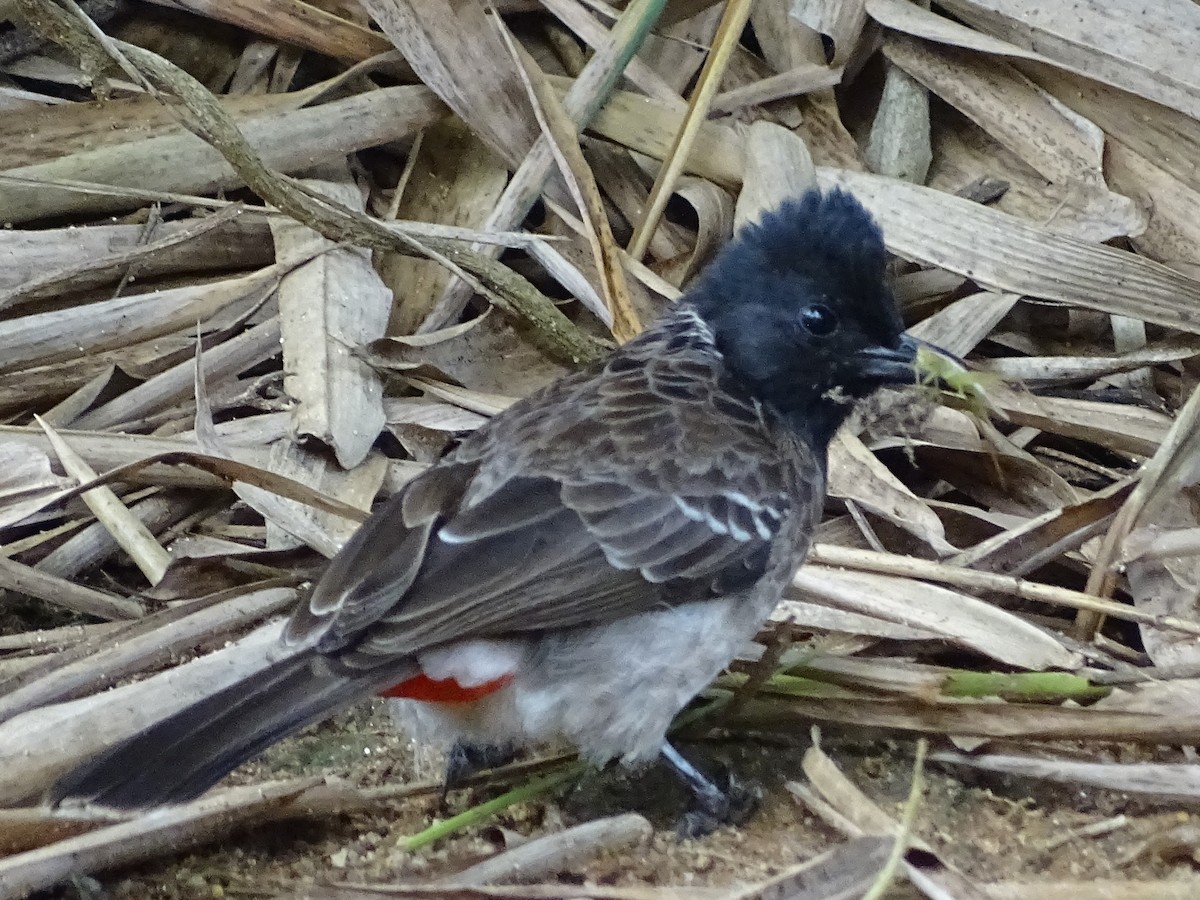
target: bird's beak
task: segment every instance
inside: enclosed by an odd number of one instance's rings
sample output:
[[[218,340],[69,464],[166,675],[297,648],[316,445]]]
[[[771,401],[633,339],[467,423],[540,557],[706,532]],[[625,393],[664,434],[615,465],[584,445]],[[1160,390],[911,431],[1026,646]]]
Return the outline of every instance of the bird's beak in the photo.
[[[898,347],[890,348],[877,346],[866,349],[859,355],[861,371],[867,378],[881,384],[913,384],[917,379],[915,366],[918,348],[926,345],[918,339],[902,334]]]

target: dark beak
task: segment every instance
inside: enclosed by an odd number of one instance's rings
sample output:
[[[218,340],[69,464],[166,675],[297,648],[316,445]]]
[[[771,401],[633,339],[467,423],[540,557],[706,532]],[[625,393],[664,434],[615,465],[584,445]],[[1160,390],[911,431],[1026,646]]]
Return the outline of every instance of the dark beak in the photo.
[[[859,356],[860,371],[869,379],[879,384],[913,384],[917,379],[915,365],[918,348],[926,345],[918,339],[902,334],[898,348],[891,348],[876,346],[862,351]]]

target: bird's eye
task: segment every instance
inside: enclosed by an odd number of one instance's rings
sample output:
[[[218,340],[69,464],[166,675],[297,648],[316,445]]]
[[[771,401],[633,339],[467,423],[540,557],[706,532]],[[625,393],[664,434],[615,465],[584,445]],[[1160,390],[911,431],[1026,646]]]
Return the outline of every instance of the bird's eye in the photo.
[[[814,304],[803,309],[800,316],[801,322],[806,329],[815,336],[826,336],[831,334],[838,328],[838,321],[834,312],[827,306],[820,304]]]

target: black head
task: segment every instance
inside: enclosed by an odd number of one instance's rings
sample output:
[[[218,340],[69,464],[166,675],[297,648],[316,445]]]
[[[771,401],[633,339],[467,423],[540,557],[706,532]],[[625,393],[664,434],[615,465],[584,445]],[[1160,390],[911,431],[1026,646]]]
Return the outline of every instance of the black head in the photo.
[[[903,336],[902,320],[885,279],[886,256],[881,231],[866,210],[850,194],[837,190],[824,194],[813,190],[764,216],[759,224],[744,227],[699,278],[688,298],[710,327],[733,376],[755,395],[819,441],[827,441],[847,415],[855,398],[865,397],[880,386],[914,382],[915,342]]]

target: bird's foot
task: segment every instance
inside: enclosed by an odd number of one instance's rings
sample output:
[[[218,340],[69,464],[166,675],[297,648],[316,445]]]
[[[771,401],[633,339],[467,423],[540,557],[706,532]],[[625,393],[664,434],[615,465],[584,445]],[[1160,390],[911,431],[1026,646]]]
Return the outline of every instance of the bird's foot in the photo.
[[[762,801],[762,792],[756,784],[739,780],[730,774],[720,780],[725,783],[721,786],[714,784],[716,791],[713,795],[696,796],[690,809],[680,818],[676,830],[680,840],[703,837],[726,825],[738,825],[749,819]]]
[[[510,743],[498,745],[475,744],[459,741],[454,744],[447,755],[440,805],[444,808],[449,791],[455,789],[477,772],[501,766],[513,761],[517,754],[516,748]]]
[[[692,794],[693,800],[689,809],[681,818],[677,826],[677,835],[681,840],[702,837],[725,825],[740,824],[748,819],[762,800],[761,790],[752,782],[743,782],[724,769],[716,780],[709,778],[677,752],[670,744],[665,743],[662,753],[663,757],[684,782]]]

